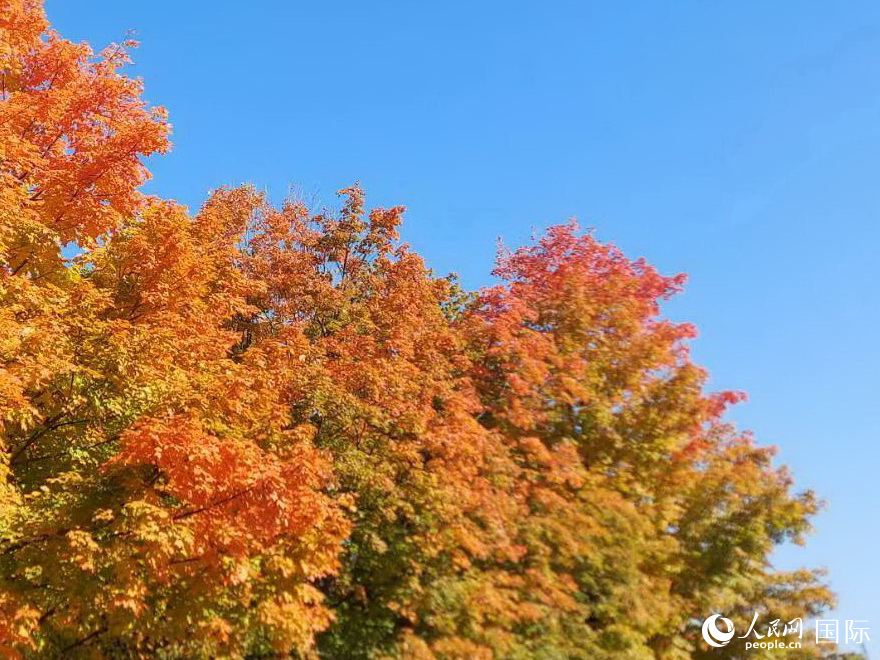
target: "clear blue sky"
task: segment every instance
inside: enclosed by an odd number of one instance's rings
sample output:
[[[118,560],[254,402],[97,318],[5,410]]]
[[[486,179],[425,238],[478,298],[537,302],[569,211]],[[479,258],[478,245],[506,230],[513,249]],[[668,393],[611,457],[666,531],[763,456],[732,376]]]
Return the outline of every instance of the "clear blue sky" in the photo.
[[[733,413],[735,420],[778,448],[802,485],[816,488],[831,503],[807,549],[780,553],[779,562],[827,566],[840,597],[840,618],[869,619],[875,658],[880,657],[880,572],[877,561],[880,445],[878,250],[880,241],[880,3],[866,0],[724,0],[521,2],[420,2],[157,0],[48,0],[49,17],[66,36],[101,46],[134,28],[142,42],[134,71],[145,79],[148,99],[168,106],[175,129],[173,154],[151,164],[156,176],[148,189],[198,207],[208,190],[224,183],[253,182],[279,200],[293,183],[316,201],[332,203],[334,190],[360,179],[375,204],[404,204],[410,209],[404,235],[439,272],[457,271],[471,288],[486,284],[498,235],[514,246],[537,230],[574,216],[634,256],[643,255],[667,273],[687,271],[691,278],[686,294],[667,308],[674,318],[694,321],[702,332],[694,353],[713,373],[713,387],[747,390],[751,400]]]

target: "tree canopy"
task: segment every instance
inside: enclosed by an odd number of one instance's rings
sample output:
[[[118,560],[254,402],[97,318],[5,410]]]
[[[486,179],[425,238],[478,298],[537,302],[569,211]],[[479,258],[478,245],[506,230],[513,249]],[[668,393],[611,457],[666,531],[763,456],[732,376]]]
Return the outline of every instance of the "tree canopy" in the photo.
[[[1,657],[175,658],[502,659],[677,660],[742,657],[744,640],[711,651],[700,636],[700,622],[713,611],[764,621],[813,616],[833,602],[816,571],[779,572],[769,562],[775,545],[801,541],[819,504],[811,492],[795,493],[788,471],[772,464],[773,452],[723,419],[741,393],[706,391],[706,372],[690,360],[687,344],[695,328],[663,319],[659,306],[684,284],[567,223],[551,229],[532,245],[501,254],[494,270],[498,285],[465,292],[452,277],[436,277],[398,235],[404,208],[367,210],[360,187],[346,188],[338,211],[311,209],[293,198],[277,208],[252,187],[218,188],[197,213],[139,190],[149,174],[142,160],[169,148],[166,113],[143,102],[140,83],[124,74],[129,42],[96,53],[53,32],[36,0],[0,0],[0,632]],[[750,651],[750,657],[820,658],[806,636],[801,650]]]

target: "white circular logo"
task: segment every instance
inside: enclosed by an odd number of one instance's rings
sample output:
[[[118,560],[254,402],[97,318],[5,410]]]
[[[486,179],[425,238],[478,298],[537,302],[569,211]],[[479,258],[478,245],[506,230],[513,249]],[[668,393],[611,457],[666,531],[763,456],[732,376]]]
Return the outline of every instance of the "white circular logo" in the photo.
[[[734,626],[732,621],[723,617],[719,614],[714,614],[705,620],[702,627],[702,635],[705,641],[710,645],[714,647],[722,647],[728,644],[734,634]],[[723,632],[718,629],[716,622],[718,618],[728,627],[728,632]]]

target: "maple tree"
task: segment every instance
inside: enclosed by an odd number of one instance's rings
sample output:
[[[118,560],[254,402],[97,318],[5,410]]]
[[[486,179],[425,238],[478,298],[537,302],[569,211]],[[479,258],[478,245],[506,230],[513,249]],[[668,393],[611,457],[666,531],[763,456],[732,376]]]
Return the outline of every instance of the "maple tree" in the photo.
[[[363,191],[347,188],[339,212],[315,212],[294,199],[277,208],[250,187],[217,189],[198,212],[138,191],[148,175],[142,158],[169,149],[166,113],[143,102],[139,83],[123,74],[130,42],[95,53],[54,33],[35,0],[0,0],[0,551],[0,653],[4,657],[282,657],[454,659],[739,657],[742,642],[707,653],[697,623],[714,610],[745,617],[810,617],[833,603],[816,571],[776,572],[768,560],[776,544],[801,541],[819,504],[811,493],[794,493],[789,473],[772,465],[772,452],[723,420],[724,410],[742,395],[705,392],[706,374],[687,355],[693,327],[662,320],[659,305],[684,284],[566,224],[553,228],[534,245],[500,255],[494,287],[468,294],[450,277],[436,277],[398,237],[403,208],[365,210]],[[807,641],[783,658],[821,657]]]

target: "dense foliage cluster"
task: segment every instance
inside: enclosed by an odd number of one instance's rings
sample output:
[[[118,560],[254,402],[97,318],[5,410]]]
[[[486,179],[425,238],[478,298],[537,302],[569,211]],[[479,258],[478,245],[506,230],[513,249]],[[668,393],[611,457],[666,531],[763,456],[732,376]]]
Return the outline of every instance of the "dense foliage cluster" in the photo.
[[[777,573],[767,559],[776,544],[801,538],[818,506],[811,493],[793,494],[788,473],[771,465],[772,452],[721,420],[738,393],[705,393],[706,373],[689,360],[686,343],[695,330],[660,318],[658,304],[681,288],[683,277],[667,277],[569,225],[557,226],[532,246],[501,255],[495,271],[499,285],[471,294],[433,273],[397,238],[402,208],[366,210],[360,188],[346,189],[339,212],[316,212],[293,200],[276,209],[251,188],[219,189],[194,216],[179,204],[138,192],[148,175],[141,159],[169,148],[165,114],[141,101],[139,83],[122,74],[128,43],[95,53],[52,32],[36,0],[0,0],[0,656],[12,658],[315,658],[674,660],[742,657],[744,640],[710,651],[700,638],[699,623],[716,610],[741,619],[811,617],[831,602],[813,572]],[[818,658],[805,635],[803,650],[773,657]]]

